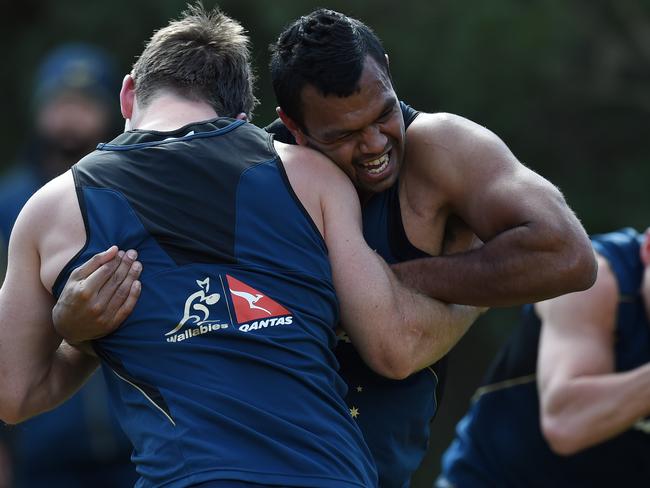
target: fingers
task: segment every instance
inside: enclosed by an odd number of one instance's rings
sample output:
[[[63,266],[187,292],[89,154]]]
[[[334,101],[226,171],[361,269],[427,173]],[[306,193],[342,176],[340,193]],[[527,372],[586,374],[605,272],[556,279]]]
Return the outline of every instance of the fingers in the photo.
[[[120,250],[112,260],[103,264],[83,280],[84,293],[89,296],[95,296],[100,294],[104,286],[108,286],[111,287],[111,280],[115,280],[113,283],[114,287],[119,286],[119,283],[116,278],[115,274],[125,259],[129,261],[127,265],[129,267],[132,261],[127,255],[127,254]],[[123,279],[125,274],[122,269],[121,275]],[[113,294],[110,292],[109,297]]]
[[[52,313],[55,330],[73,344],[102,337],[114,331],[128,316],[133,310],[140,295],[141,284],[138,280],[142,270],[142,264],[137,261],[137,252],[133,250],[119,251],[116,246],[96,255],[81,266],[82,270],[74,280],[72,276],[65,285]]]
[[[102,303],[109,303],[111,299],[119,288],[129,276],[129,274],[137,257],[137,252],[134,250],[128,250],[125,254],[121,251],[110,266],[108,264],[104,267],[102,275],[92,276],[89,277],[87,286],[94,288],[101,285],[101,289],[98,290],[98,300]],[[109,271],[111,267],[113,272],[104,278],[103,274]],[[127,285],[129,288],[133,280],[132,279]],[[96,283],[92,281],[94,277]],[[139,276],[139,272],[136,274]]]
[[[89,260],[74,270],[71,274],[70,278],[77,280],[85,279],[97,270],[103,265],[110,262],[118,255],[118,246],[112,246],[105,251],[104,251],[95,255]]]
[[[128,295],[126,299],[114,314],[114,321],[117,327],[118,326],[125,321],[127,317],[131,314],[137,302],[141,292],[141,282],[137,280],[131,284]]]
[[[108,304],[106,308],[106,314],[116,327],[125,319],[134,307],[140,292],[140,283],[138,279],[142,270],[141,262],[135,261],[131,265],[126,274],[121,280],[119,284],[115,289],[113,293],[108,299]],[[123,313],[127,311],[123,319],[119,320],[117,316],[118,312]],[[98,301],[103,302],[103,297]]]

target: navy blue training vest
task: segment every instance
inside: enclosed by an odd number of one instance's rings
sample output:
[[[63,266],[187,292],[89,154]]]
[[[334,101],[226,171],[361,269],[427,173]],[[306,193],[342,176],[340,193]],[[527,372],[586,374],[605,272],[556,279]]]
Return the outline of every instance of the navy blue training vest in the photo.
[[[133,460],[141,477],[137,487],[183,487],[216,480],[236,480],[268,486],[367,487],[376,485],[375,468],[361,434],[344,401],[345,385],[339,376],[333,350],[338,312],[324,240],[292,190],[268,133],[250,124],[223,118],[187,126],[174,132],[130,131],[105,144],[72,168],[87,233],[87,245],[65,268],[54,287],[57,295],[72,270],[97,252],[116,244],[122,249],[135,248],[143,265],[142,294],[134,312],[116,332],[94,342],[120,423],[134,445]]]

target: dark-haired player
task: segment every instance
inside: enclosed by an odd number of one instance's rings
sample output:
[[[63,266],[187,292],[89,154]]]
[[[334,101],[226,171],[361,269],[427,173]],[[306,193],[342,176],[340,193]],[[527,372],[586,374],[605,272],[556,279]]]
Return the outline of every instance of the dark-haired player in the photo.
[[[300,18],[286,29],[272,47],[271,73],[280,119],[267,128],[280,140],[313,147],[330,157],[352,180],[363,203],[364,238],[389,262],[400,279],[427,294],[447,302],[487,306],[515,305],[586,288],[594,281],[594,261],[585,232],[557,189],[542,177],[520,164],[503,142],[492,132],[462,117],[446,113],[422,114],[400,102],[392,84],[387,56],[377,36],[364,23],[334,11],[322,9]],[[399,382],[382,378],[365,366],[348,341],[340,341],[336,352],[349,390],[347,401],[361,427],[378,466],[381,487],[405,487],[419,465],[428,445],[429,423],[437,408],[436,385],[444,379],[444,364],[439,363]],[[465,331],[458,329],[448,331],[453,337],[435,346],[434,356],[440,359]],[[485,244],[479,248],[471,244],[475,235]]]

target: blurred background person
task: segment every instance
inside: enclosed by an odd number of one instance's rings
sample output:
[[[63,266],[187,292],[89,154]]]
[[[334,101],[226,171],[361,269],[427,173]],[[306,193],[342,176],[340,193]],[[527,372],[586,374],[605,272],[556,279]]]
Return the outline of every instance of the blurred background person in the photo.
[[[14,165],[0,183],[0,233],[6,246],[15,219],[24,204],[34,192],[46,182],[66,170],[97,145],[115,132],[115,122],[109,106],[115,97],[108,91],[116,85],[115,70],[110,58],[96,47],[83,44],[65,44],[54,50],[41,64],[35,80],[31,109],[33,116],[31,135]]]
[[[92,45],[77,43],[62,45],[54,49],[40,65],[35,80],[32,104],[33,124],[31,135],[17,161],[0,182],[0,225],[1,255],[5,256],[10,233],[19,211],[32,194],[46,182],[66,170],[94,148],[98,143],[112,138],[119,130],[115,118],[117,100],[115,96],[119,85],[112,59],[103,51]],[[130,461],[131,447],[112,415],[103,378],[95,373],[82,390],[60,407],[17,426],[2,427],[0,453],[0,487],[30,488],[51,487],[72,488],[132,486],[136,479],[134,468]],[[4,265],[0,274],[4,276]]]

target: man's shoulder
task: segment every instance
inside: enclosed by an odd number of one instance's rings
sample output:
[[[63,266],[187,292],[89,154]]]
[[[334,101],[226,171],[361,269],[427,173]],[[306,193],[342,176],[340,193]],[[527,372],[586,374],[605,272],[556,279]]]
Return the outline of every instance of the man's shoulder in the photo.
[[[405,138],[405,152],[404,169],[410,172],[412,171],[428,173],[450,170],[457,165],[459,155],[469,130],[467,120],[457,115],[440,112],[438,113],[420,113],[408,128]]]
[[[459,137],[473,134],[482,127],[478,124],[460,115],[446,112],[440,112],[430,113],[420,112],[410,125],[407,132],[407,142],[410,139],[418,139],[423,136],[432,137],[439,139],[447,138],[451,136]]]
[[[274,141],[275,148],[282,162],[284,168],[294,189],[300,192],[308,191],[316,195],[325,196],[329,198],[333,195],[339,195],[343,192],[349,191],[354,192],[352,184],[348,177],[326,156],[315,150],[305,146],[285,144],[278,141]]]
[[[74,181],[70,170],[51,180],[35,192],[28,200],[23,209],[28,212],[30,218],[39,220],[48,225],[55,223],[51,219],[57,215],[65,215],[70,209],[69,205],[72,200],[76,200],[76,195]]]
[[[288,173],[308,176],[314,185],[322,185],[322,179],[336,179],[344,175],[328,157],[321,153],[311,148],[304,146],[292,144],[286,144],[276,140],[274,142],[275,148],[282,161],[283,165]]]
[[[405,139],[406,155],[406,166],[415,168],[432,169],[436,172],[440,171],[451,172],[456,169],[462,172],[466,170],[465,165],[472,165],[476,160],[475,155],[479,153],[488,154],[501,150],[502,142],[497,135],[485,127],[460,115],[444,112],[437,113],[420,113],[407,130]]]

